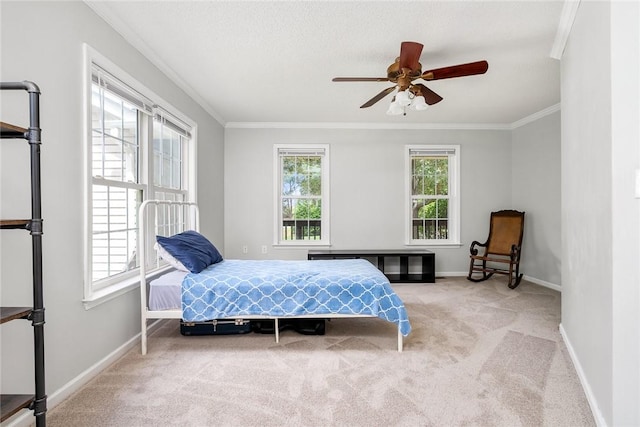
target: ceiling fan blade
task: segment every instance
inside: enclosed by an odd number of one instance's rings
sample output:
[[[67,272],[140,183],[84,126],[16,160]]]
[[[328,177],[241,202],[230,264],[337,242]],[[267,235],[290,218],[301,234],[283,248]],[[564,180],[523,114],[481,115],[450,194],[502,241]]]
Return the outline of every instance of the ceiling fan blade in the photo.
[[[475,62],[446,67],[425,71],[421,76],[422,79],[427,80],[435,80],[459,77],[472,75],[483,74],[488,70],[488,62],[483,60]]]
[[[374,82],[388,81],[390,80],[386,77],[336,77],[332,79],[332,81],[337,82]]]
[[[375,96],[361,106],[360,108],[366,108],[372,106],[390,93],[397,88],[396,87],[395,85],[383,90]]]
[[[399,66],[401,71],[404,68],[408,68],[412,70],[412,71],[420,69],[419,60],[423,48],[422,44],[415,42],[410,42],[406,41],[401,43],[401,50],[399,60]]]
[[[433,105],[443,100],[443,98],[433,91],[427,87],[421,84],[415,84],[413,85],[419,88],[422,95],[425,99],[425,102],[429,105]]]

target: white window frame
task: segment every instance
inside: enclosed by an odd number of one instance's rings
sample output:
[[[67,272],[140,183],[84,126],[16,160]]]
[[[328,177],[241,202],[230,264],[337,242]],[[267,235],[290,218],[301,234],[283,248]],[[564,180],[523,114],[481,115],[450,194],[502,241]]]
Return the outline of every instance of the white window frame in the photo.
[[[83,44],[84,63],[83,82],[83,124],[84,144],[83,142],[85,211],[84,218],[84,264],[85,270],[83,302],[86,310],[139,287],[139,267],[105,279],[93,282],[92,263],[92,243],[93,239],[92,226],[92,185],[100,183],[101,178],[92,176],[92,78],[94,66],[100,68],[131,90],[135,92],[135,96],[143,100],[144,113],[138,113],[139,117],[145,116],[139,126],[140,134],[139,171],[140,177],[138,183],[122,182],[116,186],[142,190],[143,194],[142,201],[154,198],[155,191],[167,191],[167,189],[153,185],[153,119],[155,115],[161,114],[174,122],[183,124],[190,139],[184,146],[182,154],[184,164],[183,173],[184,191],[179,191],[188,201],[195,202],[197,191],[196,185],[197,127],[195,123],[104,56],[87,44]]]
[[[330,245],[330,152],[329,144],[274,144],[274,228],[274,235],[273,245],[278,246],[313,247]],[[282,166],[280,160],[280,153],[283,151],[302,154],[307,153],[322,152],[321,171],[321,201],[322,205],[321,212],[321,238],[318,240],[283,240],[281,234],[282,220]]]
[[[405,244],[413,246],[451,246],[455,245],[460,246],[460,145],[405,145]],[[448,175],[448,201],[448,239],[413,239],[412,232],[412,167],[411,160],[413,152],[423,152],[436,154],[441,153],[449,153]]]
[[[187,166],[181,169],[182,174],[181,181],[184,185],[182,189],[178,189],[156,185],[151,179],[150,186],[153,195],[159,193],[171,194],[175,197],[180,196],[185,201],[189,201],[190,193],[189,189],[193,187],[189,173],[195,162],[195,158],[189,155],[192,150],[189,145],[196,145],[187,143],[182,146],[181,159],[182,164]],[[154,113],[153,122],[159,122],[171,130],[192,141],[193,137],[192,133],[187,130],[193,127],[172,113],[165,109],[156,105],[154,109]],[[154,157],[153,147],[149,146],[150,154],[149,161],[154,162]],[[151,145],[154,140],[150,138]]]

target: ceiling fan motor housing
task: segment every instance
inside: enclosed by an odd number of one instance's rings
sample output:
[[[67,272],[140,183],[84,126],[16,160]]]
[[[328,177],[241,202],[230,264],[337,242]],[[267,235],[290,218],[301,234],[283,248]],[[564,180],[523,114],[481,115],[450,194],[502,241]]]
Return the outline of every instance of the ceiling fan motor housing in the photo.
[[[390,81],[398,84],[400,90],[405,90],[409,85],[411,81],[420,77],[422,72],[421,71],[421,65],[419,62],[417,68],[412,70],[408,68],[400,69],[399,58],[397,58],[396,61],[387,68],[387,76]]]

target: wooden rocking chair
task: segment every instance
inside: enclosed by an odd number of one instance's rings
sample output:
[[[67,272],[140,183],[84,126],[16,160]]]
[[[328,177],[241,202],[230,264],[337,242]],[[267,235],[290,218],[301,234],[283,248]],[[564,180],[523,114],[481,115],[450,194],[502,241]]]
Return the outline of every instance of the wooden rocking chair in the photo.
[[[522,276],[519,272],[519,266],[524,226],[524,212],[513,210],[502,210],[491,213],[489,235],[485,244],[474,240],[470,247],[470,266],[468,280],[476,282],[487,280],[495,273],[509,275],[508,288],[515,289],[520,283]],[[497,268],[494,263],[508,264],[508,268]],[[480,256],[478,247],[484,247],[484,253]],[[474,273],[482,273],[481,277],[473,278]]]

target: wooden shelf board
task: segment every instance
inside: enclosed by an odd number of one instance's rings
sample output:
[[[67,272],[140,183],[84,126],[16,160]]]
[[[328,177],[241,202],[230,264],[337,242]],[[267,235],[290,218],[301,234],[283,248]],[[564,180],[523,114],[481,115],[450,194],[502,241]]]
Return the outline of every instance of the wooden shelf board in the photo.
[[[0,134],[2,138],[24,138],[25,134],[28,130],[24,128],[3,122],[0,122]]]
[[[7,322],[12,320],[25,318],[32,311],[32,307],[0,307],[0,324]]]
[[[0,397],[0,405],[1,417],[0,421],[4,421],[12,416],[22,409],[30,408],[29,407],[34,398],[35,397],[32,395],[3,394]]]
[[[3,229],[26,229],[28,225],[29,225],[31,220],[27,219],[13,219],[11,220],[0,220],[0,228]]]

